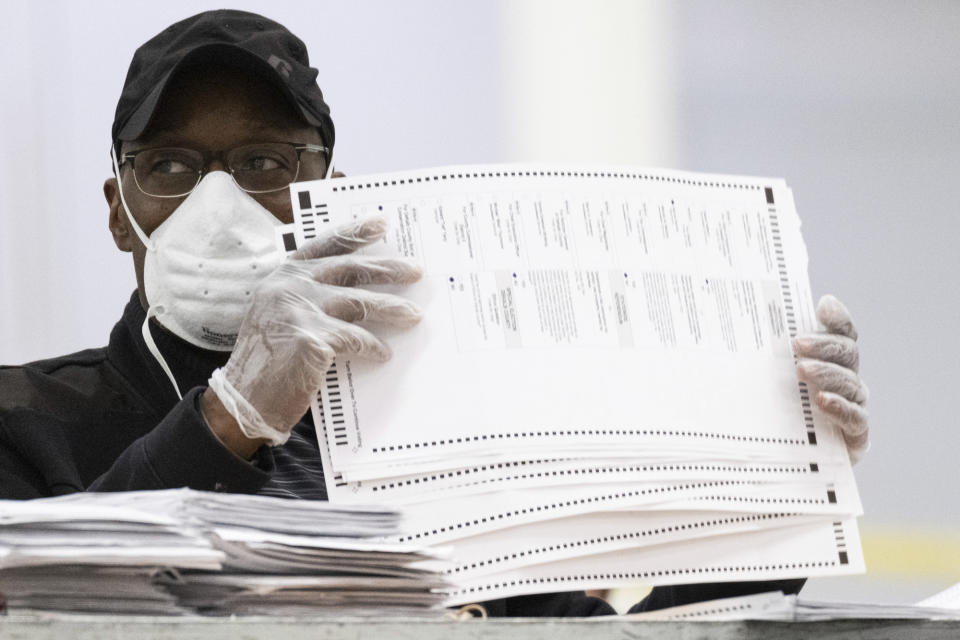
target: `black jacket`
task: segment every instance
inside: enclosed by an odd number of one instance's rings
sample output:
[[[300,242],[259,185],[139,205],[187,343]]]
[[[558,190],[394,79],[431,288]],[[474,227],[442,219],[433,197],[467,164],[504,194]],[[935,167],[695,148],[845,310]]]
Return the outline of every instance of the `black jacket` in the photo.
[[[204,423],[196,401],[213,369],[224,364],[229,354],[199,350],[152,324],[153,335],[185,395],[179,402],[166,376],[150,354],[140,332],[145,313],[135,292],[111,334],[108,346],[20,366],[0,367],[0,498],[26,499],[85,491],[114,491],[189,487],[200,490],[269,494],[273,477],[307,474],[296,483],[310,497],[325,499],[321,469],[309,466],[319,459],[315,433],[309,413],[296,427],[290,442],[278,448],[261,447],[252,465],[224,448]],[[491,615],[528,616],[580,616],[614,614],[606,602],[576,592],[519,597],[485,603]],[[796,594],[803,580],[773,582],[699,585],[658,588],[632,610],[647,610],[702,600],[779,589]]]

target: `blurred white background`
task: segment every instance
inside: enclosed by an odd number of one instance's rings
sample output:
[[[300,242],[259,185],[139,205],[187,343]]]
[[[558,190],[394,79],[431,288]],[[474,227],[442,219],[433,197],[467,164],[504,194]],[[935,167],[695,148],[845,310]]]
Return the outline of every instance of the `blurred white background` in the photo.
[[[655,165],[706,171],[784,176],[793,187],[808,247],[814,291],[835,293],[852,309],[861,333],[863,375],[871,387],[873,448],[856,470],[867,514],[860,520],[870,572],[866,576],[812,580],[803,593],[812,598],[910,602],[960,580],[960,480],[956,471],[960,431],[952,402],[959,382],[960,260],[954,241],[960,233],[960,2],[641,2],[582,0],[292,2],[234,1],[233,6],[264,14],[287,25],[306,42],[337,125],[337,167],[351,174],[447,164],[552,160]],[[223,2],[177,0],[155,3],[7,0],[0,42],[3,89],[0,118],[0,362],[14,364],[103,344],[135,285],[130,257],[112,246],[101,186],[110,173],[108,153],[113,112],[133,49],[170,23]]]

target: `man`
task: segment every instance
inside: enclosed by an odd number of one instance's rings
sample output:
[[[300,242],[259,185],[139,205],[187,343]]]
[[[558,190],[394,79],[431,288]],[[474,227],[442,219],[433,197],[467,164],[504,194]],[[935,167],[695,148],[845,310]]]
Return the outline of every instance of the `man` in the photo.
[[[104,183],[111,232],[118,248],[132,254],[138,286],[105,347],[0,371],[0,497],[23,499],[82,491],[113,491],[178,487],[326,500],[316,436],[307,405],[336,354],[386,359],[390,349],[364,326],[412,326],[421,312],[402,297],[370,292],[357,285],[412,283],[421,273],[406,261],[358,256],[353,251],[382,237],[384,220],[368,219],[317,239],[284,261],[273,248],[276,226],[293,220],[287,187],[293,181],[331,177],[335,129],[302,43],[282,26],[257,15],[234,11],[205,12],[171,26],[136,51],[117,107],[111,152],[115,175]],[[834,335],[807,337],[795,345],[802,358],[799,375],[822,389],[817,401],[848,432],[854,456],[866,444],[865,390],[856,374],[856,335],[843,306],[829,298],[821,307],[821,320]],[[605,602],[576,593],[522,597],[487,603],[493,615],[596,615],[614,612]],[[657,588],[638,610],[779,587],[796,592],[803,581]]]

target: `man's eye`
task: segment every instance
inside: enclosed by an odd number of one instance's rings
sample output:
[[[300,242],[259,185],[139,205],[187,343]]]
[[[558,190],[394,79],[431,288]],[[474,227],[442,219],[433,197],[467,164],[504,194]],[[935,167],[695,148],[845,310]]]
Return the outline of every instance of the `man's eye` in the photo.
[[[244,160],[239,168],[241,171],[268,171],[282,168],[283,165],[274,158],[267,156],[253,156]]]
[[[181,161],[170,159],[164,159],[153,162],[150,171],[155,174],[171,174],[194,173],[195,169]]]

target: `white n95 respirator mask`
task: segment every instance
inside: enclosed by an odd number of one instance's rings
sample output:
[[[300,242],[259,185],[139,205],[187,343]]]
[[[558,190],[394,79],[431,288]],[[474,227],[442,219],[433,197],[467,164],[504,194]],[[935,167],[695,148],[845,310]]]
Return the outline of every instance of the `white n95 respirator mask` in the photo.
[[[183,202],[147,237],[126,204],[119,175],[119,167],[115,167],[122,203],[128,219],[145,246],[143,282],[149,309],[142,331],[148,347],[181,394],[173,376],[158,350],[146,323],[152,315],[169,331],[195,346],[216,351],[230,351],[235,344],[240,325],[251,303],[253,292],[258,283],[279,265],[285,257],[276,244],[275,229],[282,224],[269,211],[236,185],[232,177],[224,171],[213,171],[205,175]]]

